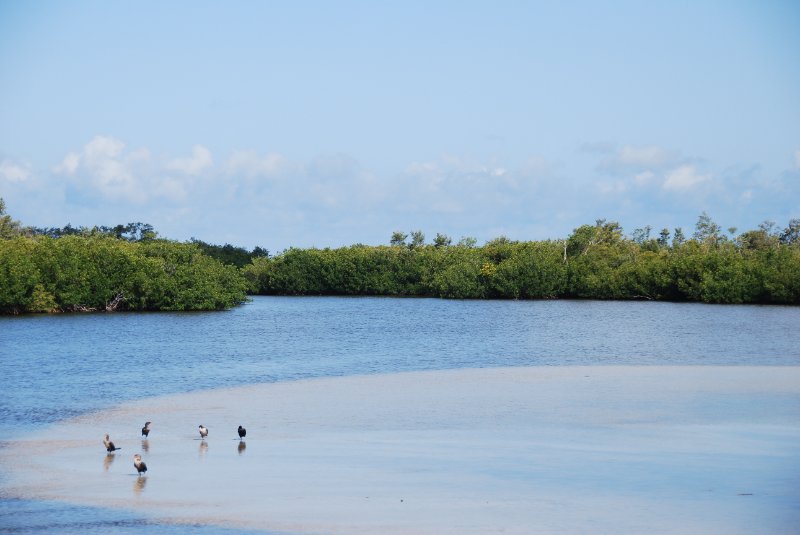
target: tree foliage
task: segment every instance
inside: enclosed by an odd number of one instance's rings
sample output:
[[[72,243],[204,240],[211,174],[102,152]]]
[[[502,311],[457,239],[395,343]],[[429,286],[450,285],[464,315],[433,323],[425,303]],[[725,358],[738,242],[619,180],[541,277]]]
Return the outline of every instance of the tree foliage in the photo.
[[[12,237],[20,235],[23,231],[22,227],[18,221],[12,219],[11,216],[6,213],[6,208],[5,201],[0,197],[0,239],[8,239]]]
[[[47,237],[19,237],[0,241],[0,313],[53,312],[117,310],[214,310],[230,308],[244,301],[246,297],[246,282],[239,271],[203,254],[196,245],[158,240],[134,243],[105,236],[66,236],[58,239]]]
[[[135,310],[216,310],[230,308],[246,300],[247,281],[234,261],[226,262],[225,253],[235,254],[240,252],[231,246],[213,246],[204,242],[182,243],[160,239],[151,225],[144,223],[132,223],[110,227],[73,227],[69,224],[59,229],[24,228],[5,214],[5,203],[0,198],[0,314],[51,312]],[[257,247],[241,264],[267,256],[267,251]]]
[[[239,271],[205,255],[196,245],[165,241],[131,242],[103,235],[85,236],[72,235],[60,238],[19,236],[9,239],[0,240],[0,314],[55,312],[132,310],[216,310],[229,308],[243,302],[246,297],[246,282]]]
[[[160,239],[150,225],[139,223],[106,227],[27,230],[8,216],[0,198],[0,313],[111,310],[214,310],[230,308],[244,301],[246,294],[420,296],[462,299],[549,299],[553,298],[642,299],[723,303],[761,303],[800,304],[800,219],[792,219],[784,230],[768,220],[752,230],[727,238],[707,213],[700,216],[693,237],[687,240],[681,228],[663,229],[655,239],[649,226],[638,229],[627,239],[618,223],[599,219],[592,225],[578,226],[566,240],[517,242],[502,236],[477,246],[474,238],[462,238],[457,244],[441,233],[428,245],[422,231],[394,232],[388,246],[356,245],[334,249],[290,248],[273,257],[266,249],[245,250],[228,244],[218,246],[194,239],[189,244]]]
[[[222,246],[208,243],[204,241],[192,238],[192,243],[196,244],[205,254],[222,262],[222,263],[232,265],[241,268],[249,264],[256,258],[269,256],[269,250],[257,246],[251,252],[244,248],[235,246],[227,243]]]
[[[662,229],[657,238],[651,237],[651,227],[638,228],[630,239],[626,239],[619,224],[601,219],[592,224],[578,227],[566,241],[515,242],[505,237],[496,238],[477,248],[473,239],[453,245],[441,234],[428,246],[417,238],[414,247],[406,243],[407,234],[396,232],[389,247],[358,246],[336,249],[291,249],[273,258],[254,261],[243,269],[252,293],[267,294],[390,295],[474,299],[489,298],[512,299],[584,298],[601,299],[636,299],[709,302],[714,303],[775,303],[800,304],[800,245],[794,234],[800,226],[794,219],[783,232],[765,223],[756,230],[742,233],[734,240],[720,235],[720,227],[706,214],[702,214],[693,239],[686,240],[680,227],[675,229],[671,241],[669,229]]]

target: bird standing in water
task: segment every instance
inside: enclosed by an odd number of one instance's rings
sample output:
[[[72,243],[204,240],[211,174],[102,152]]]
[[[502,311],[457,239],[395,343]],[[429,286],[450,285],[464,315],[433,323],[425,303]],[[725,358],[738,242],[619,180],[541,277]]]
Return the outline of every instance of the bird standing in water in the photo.
[[[134,461],[134,466],[137,470],[137,471],[140,476],[147,471],[147,467],[145,462],[144,462],[139,454],[135,454],[133,457]]]
[[[204,426],[202,424],[200,425],[199,426],[199,434],[200,432],[201,439],[205,439],[208,435],[208,429]]]
[[[142,436],[146,438],[148,437],[150,430],[150,426],[151,422],[147,421],[141,431]]]
[[[240,425],[238,427],[238,434],[241,441],[246,435],[246,429]]]
[[[119,448],[115,447],[114,443],[110,440],[109,435],[110,434],[105,434],[105,436],[103,440],[103,443],[106,448],[107,452],[112,452],[122,448]]]

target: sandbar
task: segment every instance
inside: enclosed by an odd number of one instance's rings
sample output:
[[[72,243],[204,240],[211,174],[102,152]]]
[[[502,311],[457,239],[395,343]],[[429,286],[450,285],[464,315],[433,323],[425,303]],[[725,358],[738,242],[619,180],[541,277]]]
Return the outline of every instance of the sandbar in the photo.
[[[130,509],[159,522],[205,524],[270,532],[306,534],[344,534],[725,533],[798,533],[800,524],[800,367],[708,366],[578,366],[469,369],[319,379],[256,385],[142,399],[66,421],[6,443],[0,454],[6,477],[5,495],[29,499],[57,500],[82,505]],[[139,478],[130,458],[140,452],[150,470]],[[101,444],[106,432],[121,450],[108,455]],[[139,431],[145,420],[153,421],[150,437],[142,441]],[[201,423],[210,429],[208,438],[201,441],[197,429]],[[248,429],[242,442],[236,432],[238,424]]]

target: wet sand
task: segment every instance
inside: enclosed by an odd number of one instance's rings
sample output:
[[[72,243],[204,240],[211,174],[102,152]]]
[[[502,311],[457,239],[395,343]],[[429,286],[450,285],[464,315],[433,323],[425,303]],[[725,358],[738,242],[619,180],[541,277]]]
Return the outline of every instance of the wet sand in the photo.
[[[161,522],[200,523],[277,532],[341,534],[628,533],[798,533],[800,524],[800,367],[547,367],[441,371],[324,379],[260,385],[146,399],[67,421],[8,444],[0,453],[8,496],[131,509]],[[133,453],[141,453],[150,470],[139,478],[132,464]],[[106,432],[121,450],[108,456],[101,443]],[[141,440],[139,431],[146,419],[153,422],[149,440]],[[199,423],[210,429],[207,440],[199,440]],[[247,427],[247,439],[239,443],[237,425]]]

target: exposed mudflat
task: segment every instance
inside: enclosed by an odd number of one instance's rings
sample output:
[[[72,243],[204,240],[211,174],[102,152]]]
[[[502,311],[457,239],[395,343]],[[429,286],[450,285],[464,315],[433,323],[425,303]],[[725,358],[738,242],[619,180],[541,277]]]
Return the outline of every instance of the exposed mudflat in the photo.
[[[800,525],[800,367],[648,367],[595,366],[480,369],[335,378],[260,385],[146,399],[64,422],[36,434],[4,443],[0,456],[10,496],[57,500],[94,506],[130,508],[160,521],[202,523],[278,532],[342,534],[629,533],[797,533]],[[139,478],[132,464],[133,453],[141,453],[150,470]],[[121,450],[107,455],[101,440],[106,432]],[[146,419],[153,422],[149,440],[141,440],[139,431]],[[209,438],[200,441],[198,424],[209,427]],[[246,441],[238,441],[237,425],[247,427]]]

